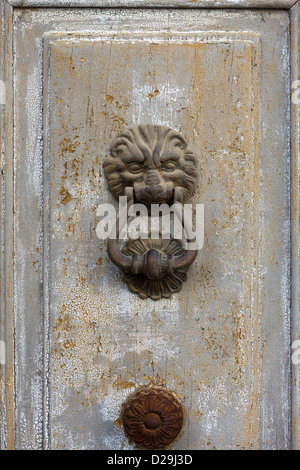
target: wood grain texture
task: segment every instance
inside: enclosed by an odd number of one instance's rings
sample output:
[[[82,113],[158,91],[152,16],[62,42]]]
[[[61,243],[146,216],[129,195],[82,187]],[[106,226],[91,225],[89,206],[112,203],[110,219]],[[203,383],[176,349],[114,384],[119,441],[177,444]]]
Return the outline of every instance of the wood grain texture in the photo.
[[[5,344],[5,364],[0,365],[1,393],[0,405],[1,411],[1,419],[0,436],[1,448],[13,449],[15,444],[15,417],[14,413],[15,405],[14,399],[15,387],[15,361],[14,312],[14,271],[13,267],[14,235],[13,210],[14,205],[13,186],[13,175],[14,171],[13,162],[13,74],[13,19],[12,8],[6,3],[1,3],[1,27],[2,31],[1,40],[1,79],[4,83],[6,104],[1,104],[1,138],[0,142],[1,150],[1,252],[1,298],[0,321],[0,338]]]
[[[129,8],[127,7],[149,8],[153,7],[168,8],[249,8],[270,9],[268,8],[289,9],[297,2],[294,0],[212,0],[127,0],[7,0],[13,7],[22,8],[31,7],[60,8],[89,7],[93,8],[102,7],[115,8],[122,7]]]
[[[152,382],[162,382],[180,395],[187,413],[183,434],[173,448],[291,448],[290,355],[290,231],[289,74],[289,12],[279,11],[147,11],[63,10],[21,10],[14,12],[15,61],[14,66],[14,125],[10,119],[6,124],[8,150],[6,156],[8,187],[6,194],[6,274],[14,277],[15,294],[6,306],[11,364],[15,344],[15,374],[7,378],[8,390],[14,390],[8,409],[16,411],[8,424],[9,435],[15,431],[15,448],[67,448],[130,449],[118,421],[121,404],[136,387]],[[99,202],[113,201],[106,187],[101,166],[113,137],[128,126],[150,120],[182,130],[199,154],[200,179],[197,201],[206,203],[206,241],[201,264],[194,266],[192,279],[181,296],[155,303],[136,299],[124,289],[119,273],[108,261],[104,247],[95,236],[95,208]],[[10,239],[12,214],[14,204],[14,238]],[[14,127],[14,147],[10,146]],[[15,331],[15,343],[9,335]],[[14,252],[14,268],[10,265]]]
[[[186,421],[185,435],[174,446],[199,448],[210,424],[209,410],[222,406],[220,402],[232,393],[232,399],[216,419],[223,444],[213,442],[215,446],[228,446],[225,435],[231,415],[230,436],[240,446],[251,447],[252,437],[244,435],[244,427],[251,404],[243,397],[254,393],[249,387],[253,364],[250,345],[256,313],[251,307],[256,301],[250,290],[253,252],[251,246],[256,238],[251,228],[256,227],[255,214],[257,205],[251,195],[258,183],[256,170],[257,158],[252,143],[252,127],[257,128],[255,120],[256,101],[253,80],[256,75],[258,38],[240,33],[233,37],[214,32],[211,36],[190,34],[165,36],[161,33],[141,34],[120,34],[116,38],[101,36],[65,38],[47,36],[49,47],[49,68],[44,72],[49,79],[45,101],[49,115],[45,142],[49,142],[48,152],[50,196],[47,213],[49,246],[48,263],[51,267],[49,290],[50,349],[51,353],[50,414],[53,447],[74,447],[82,437],[82,424],[87,437],[97,445],[97,430],[102,428],[103,438],[101,445],[113,448],[130,448],[117,432],[112,432],[105,416],[110,413],[117,416],[123,389],[113,385],[119,382],[143,385],[147,375],[153,381],[163,382],[185,398],[186,407],[191,409]],[[108,261],[104,243],[96,241],[94,233],[96,200],[111,201],[101,170],[102,163],[112,138],[125,127],[154,120],[181,131],[196,150],[201,178],[194,202],[204,202],[206,208],[208,241],[203,254],[203,266],[197,259],[190,270],[190,278],[181,293],[155,303],[149,299],[143,301],[125,289],[118,271]],[[61,402],[62,396],[71,393],[71,381],[82,400],[96,409],[88,423],[83,410],[79,415],[75,404]],[[215,341],[215,361],[222,362],[228,376],[225,383],[222,369],[210,363],[206,342]],[[77,415],[70,439],[65,440],[66,423],[61,406],[67,410],[65,417]],[[211,385],[225,388],[219,399],[210,398],[208,390]],[[235,220],[236,233],[235,240],[224,225],[230,216]],[[81,384],[86,375],[94,386],[84,388]],[[66,205],[61,186],[72,196]],[[97,345],[100,334],[101,344],[98,350],[86,344]],[[129,333],[133,327],[138,333],[138,345],[136,335]],[[154,90],[160,91],[152,98],[150,92]],[[204,287],[210,275],[210,288]],[[222,201],[215,196],[222,191]],[[113,352],[116,347],[120,352],[118,357]],[[96,385],[102,376],[101,387]],[[222,87],[222,95],[218,98],[218,92]],[[204,415],[199,421],[197,413]],[[234,410],[238,401],[239,411]]]
[[[291,254],[292,258],[291,271],[291,311],[292,315],[291,324],[291,345],[295,341],[299,340],[300,336],[299,289],[299,258],[300,247],[299,240],[299,198],[300,194],[299,185],[299,170],[300,148],[299,144],[300,114],[300,108],[299,103],[292,103],[291,108],[291,194],[292,201],[291,214],[292,229],[291,232]],[[300,42],[299,22],[300,20],[300,5],[298,1],[291,11],[291,55],[292,59],[291,66],[291,82],[294,91],[295,89],[293,84],[300,83],[299,52]],[[292,425],[293,449],[300,450],[300,371],[298,365],[292,365]]]

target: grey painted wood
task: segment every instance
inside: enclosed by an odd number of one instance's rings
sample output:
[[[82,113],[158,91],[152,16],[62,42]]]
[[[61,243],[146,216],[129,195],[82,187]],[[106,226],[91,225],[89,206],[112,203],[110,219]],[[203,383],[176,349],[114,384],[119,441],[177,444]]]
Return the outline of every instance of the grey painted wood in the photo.
[[[169,8],[173,7],[184,8],[258,8],[262,9],[269,8],[289,9],[297,2],[294,0],[211,0],[133,0],[7,0],[12,6],[24,8],[29,7],[49,7],[53,8],[62,7],[68,8],[73,7],[110,7],[114,8],[119,7],[134,7],[145,8],[154,7]]]
[[[164,383],[180,395],[187,411],[183,434],[172,448],[291,448],[290,285],[290,107],[288,98],[290,87],[290,21],[288,11],[232,11],[88,10],[23,10],[14,12],[14,152],[6,151],[6,164],[15,171],[7,174],[7,260],[14,254],[14,316],[8,322],[15,335],[14,403],[9,402],[10,418],[10,445],[19,448],[70,448],[130,449],[118,422],[121,403],[136,386],[153,381]],[[97,203],[112,201],[103,177],[101,165],[111,139],[126,126],[149,120],[174,127],[185,134],[199,156],[200,184],[194,201],[206,203],[206,236],[201,265],[196,263],[182,292],[170,300],[143,301],[127,291],[116,268],[107,259],[105,245],[95,237]],[[10,247],[10,226],[12,201],[14,201],[14,248]],[[13,353],[13,338],[6,337],[10,349]],[[13,129],[9,119],[5,130]],[[14,184],[14,200],[10,189]]]
[[[13,75],[12,58],[13,54],[12,41],[13,32],[12,23],[12,9],[5,3],[1,3],[1,29],[6,33],[1,35],[1,78],[4,83],[5,91],[3,102],[7,104],[1,105],[1,190],[1,302],[0,315],[1,321],[0,338],[6,346],[5,351],[4,363],[0,364],[1,384],[0,406],[1,418],[1,448],[14,447],[14,396],[15,392],[14,369],[14,302],[13,235],[14,231],[13,218],[14,197],[13,192],[13,107]]]
[[[292,258],[291,269],[291,295],[292,293],[291,304],[292,321],[291,328],[291,345],[294,341],[298,341],[300,337],[299,300],[299,251],[300,247],[299,240],[299,161],[300,154],[299,147],[299,124],[300,110],[299,103],[292,101],[291,108],[291,178],[291,197],[292,201],[291,214],[292,229],[291,232],[291,254]],[[291,11],[291,84],[300,83],[299,56],[299,48],[300,44],[299,31],[299,1]],[[292,368],[292,408],[293,438],[293,449],[300,449],[300,434],[299,429],[300,417],[300,392],[299,394],[300,372],[299,365],[295,364]]]

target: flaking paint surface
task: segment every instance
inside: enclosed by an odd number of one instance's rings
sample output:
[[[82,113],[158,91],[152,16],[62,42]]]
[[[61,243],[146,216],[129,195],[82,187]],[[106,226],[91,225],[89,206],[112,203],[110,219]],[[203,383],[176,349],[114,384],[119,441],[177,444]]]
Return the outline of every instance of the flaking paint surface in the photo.
[[[218,448],[285,447],[289,446],[287,366],[285,362],[288,332],[289,262],[288,251],[289,215],[287,150],[286,93],[288,70],[288,16],[282,12],[259,13],[161,12],[75,12],[20,12],[16,16],[16,252],[17,292],[16,296],[18,349],[18,411],[22,426],[18,437],[20,447],[30,447],[29,416],[21,401],[24,377],[28,368],[27,358],[32,354],[37,365],[41,357],[48,368],[44,383],[48,392],[41,417],[42,384],[33,370],[26,389],[27,397],[32,397],[36,418],[33,433],[39,437],[43,418],[49,446],[57,448],[131,449],[118,422],[121,403],[135,387],[149,382],[164,383],[182,398],[186,413],[184,429],[174,448]],[[126,127],[143,122],[154,122],[172,127],[183,133],[199,157],[199,186],[193,201],[205,204],[205,244],[198,262],[193,265],[183,291],[169,300],[142,300],[127,291],[119,272],[107,259],[105,244],[96,238],[96,207],[101,202],[113,202],[104,182],[102,166],[111,139]],[[44,327],[37,321],[34,334],[28,339],[28,331],[39,315],[38,302],[41,276],[44,280]],[[32,234],[32,223],[41,219],[36,207],[44,213],[43,240],[38,229]],[[25,288],[24,280],[30,264],[30,285],[36,285],[37,292]],[[282,376],[275,384],[270,382],[278,373],[279,363]],[[28,70],[26,63],[34,58],[35,66]],[[41,342],[42,332],[46,331],[43,354]],[[39,124],[42,118],[44,123],[44,134]],[[31,47],[24,48],[24,37]],[[43,148],[44,168],[40,158]]]

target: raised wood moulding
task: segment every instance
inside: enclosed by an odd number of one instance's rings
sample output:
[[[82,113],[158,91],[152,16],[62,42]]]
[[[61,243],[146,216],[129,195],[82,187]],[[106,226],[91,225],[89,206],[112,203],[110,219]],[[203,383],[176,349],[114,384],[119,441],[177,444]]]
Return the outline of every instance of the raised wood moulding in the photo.
[[[170,8],[208,8],[212,9],[219,8],[255,8],[264,9],[268,8],[289,9],[297,2],[294,0],[221,0],[217,1],[211,0],[149,0],[151,1],[145,0],[6,0],[11,6],[20,8],[33,7],[70,8],[79,7],[79,8],[92,7],[108,7],[112,8],[123,7],[134,7],[145,8],[149,7]]]

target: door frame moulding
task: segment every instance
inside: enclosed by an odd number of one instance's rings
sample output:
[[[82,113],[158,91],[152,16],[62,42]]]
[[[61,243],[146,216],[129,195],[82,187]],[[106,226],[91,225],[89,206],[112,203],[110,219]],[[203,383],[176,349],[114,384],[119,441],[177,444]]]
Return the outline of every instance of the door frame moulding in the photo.
[[[15,9],[38,8],[165,8],[224,9],[280,9],[289,10],[290,22],[290,49],[291,71],[290,83],[291,95],[295,90],[295,84],[300,82],[299,52],[300,48],[300,0],[156,0],[0,0],[0,22],[1,26],[0,45],[0,159],[1,213],[0,242],[0,293],[1,300],[0,319],[0,337],[2,354],[6,345],[5,358],[0,353],[0,449],[15,449],[15,375],[16,371],[14,355],[15,351],[14,298],[14,272],[13,267],[14,245],[14,136],[13,63],[13,13]],[[291,319],[291,356],[292,354],[292,342],[300,340],[299,288],[300,276],[299,266],[300,254],[299,238],[300,156],[300,105],[291,101],[291,136],[290,140],[291,154]],[[300,365],[296,365],[291,362],[292,426],[291,447],[300,451]]]
[[[297,2],[297,0],[6,0],[12,7],[19,8],[47,7],[52,8],[85,8],[89,7],[98,8],[116,8],[121,7],[128,8],[132,7],[145,8],[201,8],[218,9],[223,8],[240,9],[244,8],[267,9],[291,9]]]

